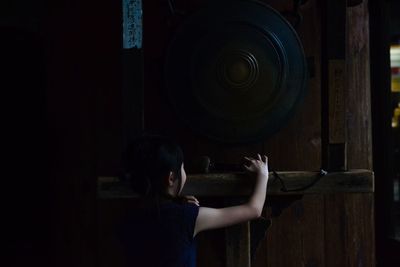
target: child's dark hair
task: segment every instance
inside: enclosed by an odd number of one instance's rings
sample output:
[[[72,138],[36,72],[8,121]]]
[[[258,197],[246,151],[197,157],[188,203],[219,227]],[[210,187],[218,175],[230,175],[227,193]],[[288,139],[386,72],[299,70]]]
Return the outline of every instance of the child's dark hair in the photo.
[[[179,189],[181,184],[181,167],[183,163],[183,153],[179,145],[166,137],[154,135],[146,135],[134,139],[132,143],[128,146],[123,155],[123,161],[125,176],[128,180],[134,192],[135,192],[143,196],[156,196],[164,193],[166,186],[166,179],[169,175],[172,171],[179,180]]]

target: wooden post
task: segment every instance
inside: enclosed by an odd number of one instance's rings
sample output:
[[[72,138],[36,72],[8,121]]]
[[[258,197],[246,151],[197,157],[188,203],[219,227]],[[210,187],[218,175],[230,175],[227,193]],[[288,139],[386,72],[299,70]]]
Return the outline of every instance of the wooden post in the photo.
[[[322,47],[323,52],[322,61],[322,66],[323,70],[322,77],[322,109],[323,167],[328,170],[347,170],[346,145],[346,128],[345,113],[346,109],[344,96],[346,80],[346,57],[345,53],[346,37],[346,0],[327,0],[324,7]]]
[[[225,230],[226,254],[226,267],[250,267],[251,263],[250,244],[250,222],[243,223],[245,224],[235,225],[230,227]]]
[[[124,128],[123,136],[124,148],[131,142],[133,137],[142,133],[144,129],[144,115],[143,100],[144,96],[143,89],[143,51],[140,49],[133,48],[131,49],[125,49],[122,51],[123,69],[122,100],[123,102],[123,130]]]

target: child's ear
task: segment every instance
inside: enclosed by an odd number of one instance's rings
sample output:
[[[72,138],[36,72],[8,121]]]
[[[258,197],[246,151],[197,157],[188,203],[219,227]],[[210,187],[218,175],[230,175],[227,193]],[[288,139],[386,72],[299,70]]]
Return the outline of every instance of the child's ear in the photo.
[[[175,177],[174,173],[171,171],[169,174],[167,184],[168,182],[168,186],[172,186],[174,185]]]

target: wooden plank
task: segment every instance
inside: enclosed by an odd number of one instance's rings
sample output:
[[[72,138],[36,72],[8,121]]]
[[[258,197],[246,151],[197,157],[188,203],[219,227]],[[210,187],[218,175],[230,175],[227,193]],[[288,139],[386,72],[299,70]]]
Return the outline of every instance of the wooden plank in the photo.
[[[318,170],[321,166],[321,14],[320,9],[321,1],[307,1],[299,10],[304,19],[296,29],[302,43],[306,56],[314,67],[310,72],[310,78],[308,82],[307,94],[302,104],[287,125],[276,135],[265,142],[265,150],[270,159],[271,169],[291,171],[298,170]],[[272,224],[267,233],[266,240],[261,244],[254,261],[254,267],[302,266],[309,267],[323,266],[324,258],[324,236],[323,205],[323,195],[311,195],[306,195],[292,206],[284,210],[281,216],[272,219]],[[292,11],[293,1],[282,0],[267,1],[265,2],[280,5],[287,5]],[[267,197],[267,208],[271,198]],[[299,215],[302,209],[305,215]]]
[[[267,239],[268,237],[271,233],[270,227],[269,227],[265,236],[259,243],[258,246],[254,252],[255,252],[253,256],[252,257],[252,266],[257,267],[263,267],[267,266],[267,254],[270,250],[270,248],[267,244]],[[262,215],[265,218],[269,218],[270,210],[270,208],[268,208],[263,210]]]
[[[278,217],[274,218],[271,226],[267,233],[267,238],[262,246],[263,250],[258,252],[257,258],[264,257],[266,261],[264,264],[257,259],[255,267],[276,266],[283,266],[292,267],[303,266],[307,267],[318,266],[324,266],[324,246],[325,242],[324,233],[324,216],[323,195],[306,195],[302,199],[295,202]]]
[[[298,217],[296,212],[293,212],[293,208],[286,208],[278,218],[274,218],[270,230],[270,235],[267,234],[266,249],[267,266],[275,267],[280,266],[290,267],[303,266],[300,262],[302,261],[302,248],[303,246],[301,236],[302,236],[301,229],[301,221]],[[292,206],[299,205],[300,201],[296,201]]]
[[[346,266],[352,266],[356,267],[359,266],[372,267],[376,266],[375,251],[374,210],[374,194],[344,194],[345,206],[345,213],[347,218],[346,223],[347,221],[346,232],[345,239],[347,246],[347,251],[351,251],[352,253],[345,253]]]
[[[346,89],[345,93],[346,109],[347,140],[348,168],[372,169],[372,164],[371,103],[370,58],[370,50],[368,1],[365,1],[358,6],[347,8],[346,55],[347,53],[346,69],[349,79],[346,80]]]
[[[330,170],[340,170],[342,171],[347,169],[346,121],[345,112],[346,111],[344,95],[345,95],[346,75],[346,55],[345,51],[346,43],[346,0],[329,0],[324,2],[323,13],[323,22],[322,49],[323,54],[322,63],[322,69],[323,81],[322,86],[323,90],[322,99],[323,106],[322,115],[322,126],[324,130],[322,135],[323,143],[323,168]]]
[[[305,195],[299,203],[300,207],[294,206],[291,211],[296,214],[299,221],[299,225],[298,229],[301,233],[301,240],[302,246],[301,245],[302,254],[301,252],[302,259],[301,259],[306,267],[319,266],[323,266],[325,257],[324,252],[325,243],[330,241],[325,239],[324,233],[325,225],[323,195]]]
[[[346,28],[346,69],[349,79],[346,80],[345,100],[346,104],[347,146],[347,158],[348,168],[355,168],[372,169],[371,128],[369,61],[369,28],[368,1],[363,1],[360,5],[348,8],[346,12],[347,19]],[[329,242],[325,242],[325,266],[375,266],[374,207],[373,200],[374,194],[330,194],[324,196],[325,232],[325,239]]]
[[[325,196],[325,238],[330,241],[325,243],[325,267],[344,266],[348,267],[365,266],[371,267],[376,265],[375,261],[374,234],[374,198],[373,194],[331,194]]]
[[[250,254],[250,221],[242,224],[232,226],[225,229],[226,237],[226,267],[250,267],[251,263]]]
[[[329,194],[324,197],[324,201],[325,205],[324,207],[325,225],[325,238],[330,241],[325,243],[325,267],[342,266],[346,266],[344,262],[344,255],[347,253],[345,245],[345,219],[343,212],[345,203],[344,202],[344,195],[339,195]]]
[[[124,148],[132,141],[132,138],[144,132],[144,107],[143,76],[143,53],[142,49],[134,49],[123,49],[122,51],[123,71],[122,94],[123,116],[122,121],[124,131],[123,133]]]
[[[285,192],[281,191],[281,184],[277,179],[273,179],[273,175],[271,172],[267,193],[269,195],[313,194],[334,193],[346,192],[347,193],[369,193],[374,192],[374,179],[373,172],[368,170],[355,170],[346,172],[335,172],[329,173],[320,179],[311,187],[301,191]],[[254,178],[250,177],[245,173],[223,173],[219,174],[213,173],[208,174],[188,175],[187,181],[183,190],[183,194],[188,195],[194,195],[202,197],[245,196],[250,195],[253,189]],[[119,198],[134,197],[128,186],[120,183],[117,177],[99,177],[98,182],[98,198]],[[278,173],[288,189],[294,189],[303,187],[308,185],[318,178],[320,172],[280,172]]]
[[[310,188],[303,191],[289,192],[282,192],[281,185],[278,180],[274,179],[274,175],[270,173],[270,179],[268,187],[268,195],[275,195],[300,194],[325,193],[350,192],[373,192],[373,172],[366,170],[355,170],[347,172],[337,172],[329,173],[323,177]],[[250,195],[252,191],[253,179],[244,173],[232,173],[228,174],[189,175],[188,181],[184,188],[184,194],[193,194],[201,196],[231,196],[240,195],[238,196]],[[309,184],[318,177],[319,172],[277,172],[282,179],[288,189],[300,188]]]
[[[124,252],[124,248],[118,240],[115,233],[117,225],[124,219],[124,217],[137,208],[137,202],[133,199],[104,199],[97,202],[97,216],[98,226],[97,228],[98,234],[97,238],[98,242],[98,254],[99,256],[98,267],[105,267],[109,266],[118,267],[123,267],[127,266],[126,256]]]
[[[329,81],[329,119],[329,143],[331,144],[346,143],[345,114],[345,101],[344,97],[345,81],[345,60],[341,59],[332,59],[328,61]]]
[[[52,177],[51,183],[54,189],[50,190],[54,197],[52,203],[52,218],[47,225],[53,232],[53,242],[49,243],[50,252],[44,250],[42,255],[51,258],[51,266],[83,266],[90,267],[97,266],[98,249],[96,210],[96,191],[97,173],[114,173],[113,162],[118,162],[120,130],[120,109],[121,105],[119,100],[121,71],[120,66],[120,2],[110,2],[81,1],[71,5],[64,1],[53,1],[44,7],[48,12],[46,16],[46,43],[51,44],[46,51],[46,97],[49,143],[51,163],[46,163],[49,167],[49,176]],[[91,11],[95,5],[98,12]],[[22,90],[21,95],[27,97]],[[34,142],[41,142],[37,138]],[[32,84],[31,90],[35,90]],[[41,264],[45,264],[46,258]]]
[[[197,242],[197,266],[218,267],[226,267],[226,253],[224,253],[226,248],[225,243],[225,229],[213,229],[215,230],[205,231],[196,236]]]
[[[348,73],[353,79],[347,79],[346,84],[345,98],[348,103],[346,107],[348,158],[348,167],[353,168],[372,168],[371,145],[369,80],[369,50],[368,45],[369,41],[368,34],[368,6],[365,2],[361,5],[347,10],[347,33],[346,52],[347,56],[346,67]],[[325,244],[325,266],[375,266],[374,229],[373,195],[369,194],[325,195],[325,238],[331,241]]]

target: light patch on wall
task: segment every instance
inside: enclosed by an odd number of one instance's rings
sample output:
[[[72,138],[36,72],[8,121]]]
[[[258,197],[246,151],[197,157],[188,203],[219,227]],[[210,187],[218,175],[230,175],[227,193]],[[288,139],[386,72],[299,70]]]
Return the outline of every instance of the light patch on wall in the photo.
[[[390,48],[390,58],[392,74],[392,85],[391,87],[393,92],[400,92],[400,45],[392,45]]]
[[[399,94],[400,92],[400,45],[391,45],[390,49],[391,79],[391,90],[393,94]],[[400,100],[394,108],[392,120],[392,128],[396,128],[400,127]]]
[[[123,16],[123,48],[126,49],[136,48],[140,49],[142,46],[142,29],[143,31],[142,22],[142,0],[122,0]]]

